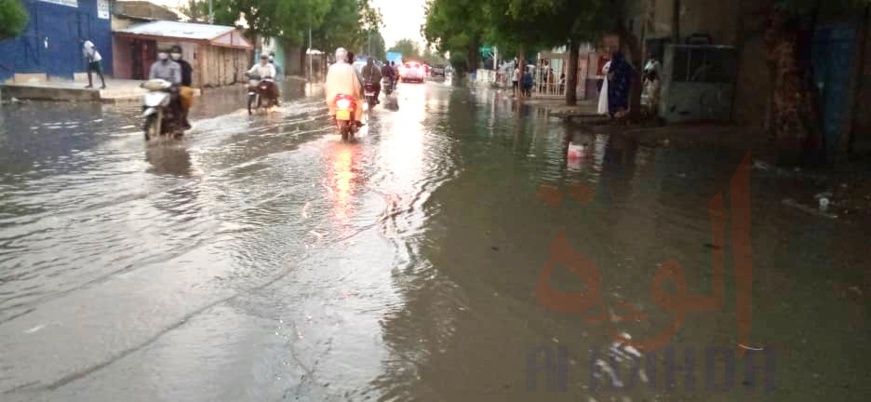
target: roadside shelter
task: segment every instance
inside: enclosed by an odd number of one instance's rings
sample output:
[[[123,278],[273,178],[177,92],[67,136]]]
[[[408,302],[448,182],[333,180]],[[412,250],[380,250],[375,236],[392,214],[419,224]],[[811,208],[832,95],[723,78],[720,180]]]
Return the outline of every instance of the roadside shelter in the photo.
[[[171,21],[154,21],[135,25],[114,32],[115,77],[119,78],[134,79],[146,79],[151,65],[156,59],[158,49],[179,45],[183,50],[183,56],[193,67],[193,82],[196,87],[213,87],[233,84],[246,81],[244,74],[250,66],[253,45],[235,27]]]

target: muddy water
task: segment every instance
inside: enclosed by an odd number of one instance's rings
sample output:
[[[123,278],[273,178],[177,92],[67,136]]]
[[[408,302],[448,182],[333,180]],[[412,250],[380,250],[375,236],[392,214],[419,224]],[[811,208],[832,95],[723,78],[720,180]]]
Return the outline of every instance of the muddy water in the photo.
[[[728,211],[730,182],[744,153],[646,148],[625,139],[579,132],[548,116],[546,108],[516,107],[499,93],[463,90],[434,83],[404,85],[374,113],[356,144],[340,143],[324,121],[326,113],[316,88],[285,87],[286,104],[272,115],[250,117],[240,109],[242,92],[216,93],[194,111],[194,130],[184,141],[143,144],[134,106],[17,104],[0,109],[0,388],[3,400],[112,401],[415,400],[434,401],[623,400],[866,400],[869,347],[866,342],[868,245],[863,227],[784,206],[780,200],[798,191],[813,192],[812,184],[759,170],[751,171],[752,323],[749,340],[739,334],[732,228],[722,240],[713,239],[709,202],[722,190]],[[723,306],[713,311],[689,312],[668,344],[652,352],[615,344],[614,333],[646,340],[670,327],[674,315],[653,299],[650,286],[660,264],[672,258],[681,265],[689,293],[708,294],[714,281],[712,258],[721,250],[726,262]],[[598,310],[559,312],[538,301],[536,289],[559,233],[576,252],[594,264],[601,280],[591,282],[558,265],[545,287],[586,295],[599,288],[606,320],[592,320]],[[724,392],[706,388],[706,351],[717,349],[754,351],[757,378],[746,378],[746,358],[736,359],[735,385]],[[580,203],[567,195],[554,207],[540,186],[584,193]],[[715,385],[728,384],[728,352],[718,355]],[[619,319],[620,301],[644,314],[645,318]],[[566,139],[585,147],[578,158],[566,161]],[[550,351],[555,370],[549,378],[545,357]],[[635,367],[633,357],[643,353],[643,366]],[[769,377],[776,389],[764,393]]]

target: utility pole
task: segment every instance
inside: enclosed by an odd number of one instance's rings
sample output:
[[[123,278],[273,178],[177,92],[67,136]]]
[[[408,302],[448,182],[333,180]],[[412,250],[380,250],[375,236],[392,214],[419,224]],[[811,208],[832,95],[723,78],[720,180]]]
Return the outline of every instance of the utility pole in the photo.
[[[213,2],[213,0],[209,0],[209,22],[210,24],[214,24]]]
[[[312,44],[312,33],[311,26],[310,24],[309,31],[309,44],[308,48],[309,68],[309,82],[312,82],[313,77],[313,73]]]

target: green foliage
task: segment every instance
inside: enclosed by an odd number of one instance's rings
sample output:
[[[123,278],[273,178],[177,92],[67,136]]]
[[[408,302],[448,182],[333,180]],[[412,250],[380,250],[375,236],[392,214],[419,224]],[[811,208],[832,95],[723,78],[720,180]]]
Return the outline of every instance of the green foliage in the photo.
[[[389,50],[391,52],[399,52],[403,55],[403,60],[420,59],[421,57],[419,52],[418,47],[415,42],[409,39],[401,39],[394,44]]]
[[[430,0],[427,6],[425,23],[422,32],[427,41],[436,45],[440,52],[451,52],[452,56],[458,53],[473,54],[482,43],[498,46],[501,55],[508,57],[516,56],[521,47],[526,53],[565,45],[570,42],[594,41],[603,31],[615,29],[621,20],[619,11],[626,0],[483,0],[472,2],[464,0]]]
[[[186,0],[188,1],[180,6],[180,11],[189,17],[190,17],[190,22],[209,22],[209,7],[208,0]]]
[[[20,35],[25,29],[29,20],[29,16],[25,8],[19,0],[0,0],[0,40],[16,37]]]
[[[376,58],[383,61],[386,57],[386,47],[384,39],[381,33],[377,30],[371,30],[362,33],[361,44],[359,54],[365,54]]]
[[[367,36],[364,32],[377,32],[382,25],[380,11],[370,6],[369,0],[214,0],[215,24],[232,25],[243,15],[249,26],[248,36],[278,37],[295,44],[306,44],[309,30],[312,30],[313,46],[328,52],[338,47],[357,49],[365,42]]]

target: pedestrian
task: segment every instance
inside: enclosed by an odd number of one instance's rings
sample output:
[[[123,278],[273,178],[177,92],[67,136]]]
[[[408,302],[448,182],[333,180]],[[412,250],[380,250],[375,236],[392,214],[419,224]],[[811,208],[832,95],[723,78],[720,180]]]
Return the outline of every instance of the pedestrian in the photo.
[[[650,116],[655,116],[658,111],[658,107],[661,89],[661,83],[657,69],[651,69],[646,74],[644,85],[644,97],[646,101],[645,104],[646,113]]]
[[[527,68],[522,78],[522,84],[524,96],[531,99],[531,90],[534,85],[534,81],[532,72],[531,68]]]
[[[83,54],[87,64],[87,72],[89,84],[86,88],[93,88],[93,80],[92,73],[96,72],[99,76],[102,84],[101,89],[105,89],[106,85],[101,63],[102,57],[95,47],[95,46],[91,41],[87,40],[83,42]]]
[[[602,68],[602,74],[606,77],[602,81],[602,83],[599,89],[599,99],[598,104],[597,111],[599,115],[608,115],[608,75],[611,61],[607,61]]]
[[[518,90],[519,88],[519,81],[521,76],[519,67],[515,61],[514,66],[515,64],[514,72],[512,77],[513,91],[514,96],[517,97],[519,94]]]
[[[612,118],[616,117],[620,118],[627,114],[629,107],[628,100],[633,78],[634,69],[625,58],[622,52],[616,51],[612,57],[608,74],[608,113]]]

